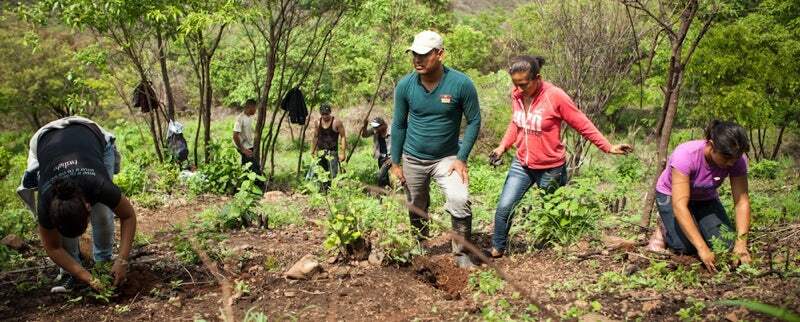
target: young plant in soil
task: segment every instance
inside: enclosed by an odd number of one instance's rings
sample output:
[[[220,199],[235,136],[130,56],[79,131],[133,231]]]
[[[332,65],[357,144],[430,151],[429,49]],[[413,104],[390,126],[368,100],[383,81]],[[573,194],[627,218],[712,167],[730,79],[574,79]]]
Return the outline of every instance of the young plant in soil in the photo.
[[[94,267],[90,271],[94,285],[94,289],[90,292],[90,296],[108,303],[111,298],[114,297],[116,288],[113,284],[114,277],[109,274],[113,264],[113,260],[108,262],[96,262]]]

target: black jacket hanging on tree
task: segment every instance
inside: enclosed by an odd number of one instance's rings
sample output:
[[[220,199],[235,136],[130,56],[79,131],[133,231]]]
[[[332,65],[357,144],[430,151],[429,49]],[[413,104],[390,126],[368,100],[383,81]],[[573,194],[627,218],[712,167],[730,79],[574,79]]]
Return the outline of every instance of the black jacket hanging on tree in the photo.
[[[288,111],[290,115],[290,119],[291,123],[298,124],[305,124],[308,114],[308,110],[305,102],[303,92],[298,88],[296,87],[289,90],[282,101],[281,106],[282,109]]]
[[[151,109],[154,110],[157,108],[159,103],[156,96],[155,92],[152,87],[152,84],[149,80],[147,83],[141,82],[139,84],[135,89],[132,96],[133,104],[134,107],[140,107],[142,113],[148,113]]]

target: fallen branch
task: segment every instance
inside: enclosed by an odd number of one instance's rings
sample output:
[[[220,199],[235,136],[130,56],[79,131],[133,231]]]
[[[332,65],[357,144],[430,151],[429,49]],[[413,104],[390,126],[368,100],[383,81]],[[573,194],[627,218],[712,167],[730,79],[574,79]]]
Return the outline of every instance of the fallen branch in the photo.
[[[195,238],[190,237],[188,240],[200,258],[203,264],[211,273],[220,286],[222,291],[223,306],[222,313],[224,313],[223,320],[232,322],[235,318],[232,306],[234,299],[228,279],[223,275],[215,265],[216,262],[211,260],[210,258],[203,248],[199,246],[199,244]]]
[[[8,271],[0,272],[0,277],[5,277],[7,273],[8,274],[13,274],[26,272],[34,270],[40,270],[55,267],[57,266],[54,264],[49,264],[51,265],[47,265],[35,267],[20,269]]]
[[[660,259],[650,257],[642,255],[637,253],[631,252],[626,252],[627,255],[637,257],[654,261],[664,262],[672,264],[677,266],[679,264],[675,262],[670,260]]]
[[[615,245],[607,247],[603,249],[597,250],[598,249],[588,251],[582,254],[577,255],[578,260],[579,262],[589,258],[590,257],[601,254],[604,252],[609,252],[623,248],[633,248],[638,247],[645,246],[649,243],[645,241],[641,242],[632,243],[626,242],[621,242]]]

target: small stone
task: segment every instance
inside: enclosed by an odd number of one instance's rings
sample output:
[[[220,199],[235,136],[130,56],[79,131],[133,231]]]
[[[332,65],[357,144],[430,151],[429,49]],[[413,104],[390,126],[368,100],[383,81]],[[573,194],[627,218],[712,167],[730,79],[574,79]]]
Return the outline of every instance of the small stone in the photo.
[[[385,256],[385,254],[382,250],[373,249],[370,254],[368,258],[368,261],[371,265],[376,266],[380,266]]]
[[[350,275],[349,274],[348,270],[346,267],[338,266],[331,271],[331,275],[337,278],[345,278]]]
[[[646,313],[650,312],[659,308],[661,303],[658,301],[648,301],[643,304],[642,311]]]
[[[28,246],[24,241],[23,239],[13,234],[10,234],[6,236],[1,240],[0,241],[0,245],[4,245],[12,249],[16,250],[20,250],[24,248],[27,248]]]
[[[240,253],[249,250],[253,248],[251,245],[247,244],[241,244],[243,245],[238,245],[233,248],[233,253]]]
[[[174,297],[171,297],[169,298],[167,303],[177,308],[181,308],[182,306],[182,301],[179,295]]]
[[[613,247],[618,245],[622,243],[631,243],[631,241],[625,238],[619,237],[620,236],[608,235],[604,235],[603,238],[603,242],[605,247]]]
[[[297,262],[288,270],[284,274],[285,277],[295,279],[308,279],[312,275],[320,270],[320,265],[314,258],[313,254],[308,254],[304,256]]]
[[[634,319],[634,318],[642,316],[642,312],[640,311],[628,311],[626,314],[626,318],[630,319]]]
[[[579,300],[577,300],[573,302],[573,306],[577,308],[585,310],[586,309],[590,306],[589,305],[587,302]]]
[[[578,320],[578,321],[585,322],[605,322],[616,321],[612,319],[595,313],[591,313],[581,316]]]
[[[337,260],[338,258],[335,256],[331,256],[327,258],[326,262],[329,264],[334,264]]]
[[[290,298],[296,297],[296,292],[292,291],[285,291],[284,294],[285,297]]]
[[[738,322],[739,320],[739,319],[736,314],[737,313],[731,312],[727,314],[726,313],[725,318],[726,320],[732,322]]]

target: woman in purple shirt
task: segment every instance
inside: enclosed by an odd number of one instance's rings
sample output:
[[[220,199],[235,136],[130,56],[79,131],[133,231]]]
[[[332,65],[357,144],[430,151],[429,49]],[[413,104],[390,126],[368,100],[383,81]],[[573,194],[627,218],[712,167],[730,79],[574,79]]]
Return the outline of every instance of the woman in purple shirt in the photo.
[[[711,250],[711,239],[719,239],[729,247],[733,246],[733,253],[739,255],[737,260],[746,263],[750,261],[750,255],[747,249],[747,236],[750,224],[751,209],[748,195],[747,160],[744,155],[750,149],[746,132],[740,125],[733,122],[715,120],[710,123],[704,133],[706,139],[686,142],[676,147],[669,159],[666,169],[662,172],[656,187],[656,201],[663,225],[659,226],[651,240],[657,243],[662,238],[666,241],[666,245],[679,253],[687,254],[696,252],[709,271],[716,272],[715,256]],[[722,235],[726,231],[734,231],[724,208],[719,199],[718,188],[729,175],[734,203],[736,239],[732,240]]]

